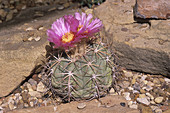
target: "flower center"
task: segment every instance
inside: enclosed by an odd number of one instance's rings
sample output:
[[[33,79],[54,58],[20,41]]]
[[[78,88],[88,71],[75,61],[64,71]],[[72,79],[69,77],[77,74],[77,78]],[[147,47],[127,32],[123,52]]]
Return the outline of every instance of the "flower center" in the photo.
[[[71,42],[74,38],[74,34],[69,32],[68,33],[64,33],[66,34],[62,36],[62,42],[64,43]]]

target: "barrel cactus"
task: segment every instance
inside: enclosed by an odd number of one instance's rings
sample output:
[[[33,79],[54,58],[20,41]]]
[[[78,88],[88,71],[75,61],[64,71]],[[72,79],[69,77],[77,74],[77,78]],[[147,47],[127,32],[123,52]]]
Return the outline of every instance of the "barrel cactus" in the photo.
[[[96,38],[94,38],[94,34],[100,30],[102,26],[100,19],[91,20],[93,15],[88,15],[86,18],[86,14],[82,13],[82,17],[79,13],[75,13],[75,16],[71,15],[68,15],[63,18],[61,18],[54,24],[53,24],[51,29],[46,32],[49,37],[49,41],[54,43],[54,51],[56,47],[58,52],[53,52],[48,63],[47,64],[43,74],[45,78],[44,80],[47,86],[50,89],[54,96],[57,95],[61,97],[65,101],[77,100],[86,99],[100,98],[102,96],[106,95],[112,83],[115,67],[114,59],[113,55],[109,50],[107,46]],[[74,23],[74,26],[71,25]]]

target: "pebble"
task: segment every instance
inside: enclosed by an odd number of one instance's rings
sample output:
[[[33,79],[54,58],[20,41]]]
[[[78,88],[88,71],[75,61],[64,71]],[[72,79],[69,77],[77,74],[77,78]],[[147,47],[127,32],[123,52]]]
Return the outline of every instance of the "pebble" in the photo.
[[[122,86],[120,87],[124,89],[129,87],[130,83],[127,81],[125,81],[121,82],[121,81],[117,84],[120,86]]]
[[[31,31],[35,29],[33,27],[29,27],[25,29],[27,30],[25,31]]]
[[[16,108],[14,105],[15,104],[11,102],[7,105],[9,105],[9,109],[12,110]]]
[[[140,91],[143,95],[144,94],[147,92],[143,89],[140,89]]]
[[[126,100],[131,100],[130,95],[130,93],[128,92],[124,92],[123,95],[124,96]]]
[[[157,97],[156,99],[155,97],[155,102],[159,104],[160,102],[161,104],[164,98],[162,97]]]
[[[35,38],[31,37],[30,37],[26,40],[31,41]]]
[[[144,94],[139,94],[139,98],[146,98],[146,95]]]
[[[149,97],[151,97],[149,98],[153,100],[154,99],[153,95],[149,94],[151,93],[147,93],[145,94]]]
[[[64,8],[64,6],[62,5],[60,6],[58,6],[57,9],[59,10],[63,10]]]
[[[41,82],[39,82],[37,86],[37,91],[40,92],[45,92],[46,90],[45,85]]]
[[[57,106],[54,106],[54,111],[57,111]]]
[[[156,108],[155,113],[162,113],[162,110],[161,109],[157,109]]]
[[[34,103],[32,101],[29,103],[31,107],[34,107]]]
[[[13,17],[13,12],[12,11],[8,13],[6,17],[6,21],[8,21],[12,19]]]
[[[152,87],[153,85],[154,87],[154,83],[150,81],[148,81],[147,85]]]
[[[33,91],[31,84],[27,83],[27,87],[29,92]]]
[[[48,9],[49,12],[56,10],[56,7],[51,7],[53,8]]]
[[[79,103],[77,107],[78,109],[82,109],[86,107],[86,104],[84,103]]]
[[[35,37],[34,40],[36,41],[38,41],[42,38],[40,37]]]
[[[158,78],[154,78],[153,83],[156,84],[160,84],[160,82]]]
[[[140,103],[147,105],[151,104],[150,103],[147,99],[148,98],[137,98],[137,101]]]
[[[170,83],[170,79],[168,78],[164,78],[165,82]]]
[[[133,104],[129,106],[130,108],[134,109],[138,109],[138,105],[134,104]]]
[[[24,103],[24,107],[26,108],[30,106],[26,103]]]
[[[31,96],[39,98],[41,98],[41,94],[39,92],[35,91],[31,91],[29,92],[30,96]]]
[[[114,88],[111,88],[109,92],[111,95],[115,93],[115,92]]]
[[[123,71],[125,76],[128,77],[132,77],[133,76],[132,72],[124,70]]]
[[[161,83],[165,82],[166,81],[162,78],[159,78],[159,79]]]

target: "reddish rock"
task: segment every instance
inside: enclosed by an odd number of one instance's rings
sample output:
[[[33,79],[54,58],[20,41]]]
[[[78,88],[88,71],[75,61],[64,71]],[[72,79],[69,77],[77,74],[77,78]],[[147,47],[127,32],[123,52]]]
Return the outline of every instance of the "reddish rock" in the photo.
[[[151,18],[162,19],[166,19],[170,18],[170,1],[168,0],[137,0],[135,8],[135,16],[141,18]]]

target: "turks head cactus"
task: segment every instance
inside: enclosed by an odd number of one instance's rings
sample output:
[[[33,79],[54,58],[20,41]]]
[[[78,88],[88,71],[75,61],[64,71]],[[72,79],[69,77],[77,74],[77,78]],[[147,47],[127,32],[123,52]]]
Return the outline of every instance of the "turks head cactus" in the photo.
[[[102,96],[106,95],[112,83],[115,67],[114,59],[113,54],[109,51],[108,47],[97,38],[93,35],[98,32],[103,26],[101,20],[97,19],[92,20],[92,14],[86,15],[85,13],[79,14],[81,13],[75,13],[75,15],[67,15],[62,18],[58,19],[53,23],[51,29],[47,30],[48,40],[54,43],[54,49],[57,48],[57,52],[51,55],[50,59],[46,66],[46,70],[44,76],[46,77],[45,82],[47,86],[53,94],[55,96],[59,96],[65,101],[77,100],[86,99],[100,98]]]

